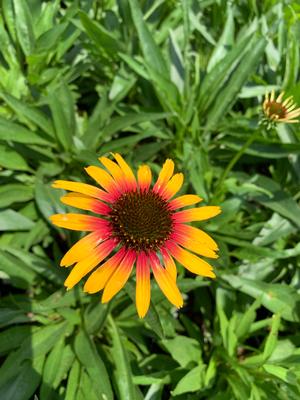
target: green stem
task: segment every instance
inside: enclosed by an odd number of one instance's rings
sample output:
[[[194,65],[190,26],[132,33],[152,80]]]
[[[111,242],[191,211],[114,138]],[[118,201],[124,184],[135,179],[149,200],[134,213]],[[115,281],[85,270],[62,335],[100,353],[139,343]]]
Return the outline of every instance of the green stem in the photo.
[[[235,165],[242,156],[244,153],[248,148],[254,141],[258,136],[259,134],[259,130],[255,130],[245,143],[235,155],[228,164],[224,171],[223,172],[217,184],[215,192],[214,199],[218,197],[222,188],[224,182],[228,175],[231,171]]]

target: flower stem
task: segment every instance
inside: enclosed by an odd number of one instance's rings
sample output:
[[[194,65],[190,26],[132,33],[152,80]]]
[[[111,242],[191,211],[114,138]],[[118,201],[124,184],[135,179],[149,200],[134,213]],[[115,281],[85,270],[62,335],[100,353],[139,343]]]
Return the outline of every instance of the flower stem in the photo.
[[[254,141],[258,136],[260,131],[259,130],[255,130],[252,134],[240,149],[231,160],[223,172],[217,184],[215,191],[214,199],[218,198],[218,197],[220,193],[224,182],[228,175],[231,171],[235,165],[242,156],[244,153],[248,148]]]

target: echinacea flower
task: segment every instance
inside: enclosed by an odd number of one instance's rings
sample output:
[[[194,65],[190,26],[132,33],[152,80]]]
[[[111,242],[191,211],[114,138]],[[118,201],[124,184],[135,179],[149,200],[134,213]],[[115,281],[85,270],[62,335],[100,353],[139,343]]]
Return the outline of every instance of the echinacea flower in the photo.
[[[220,208],[216,206],[206,206],[177,211],[183,207],[193,205],[201,201],[199,196],[191,194],[173,198],[183,185],[183,173],[173,174],[174,164],[171,159],[166,160],[155,184],[151,188],[152,174],[150,168],[146,165],[139,166],[137,178],[120,154],[114,154],[115,162],[105,157],[98,158],[106,169],[91,165],[85,169],[88,174],[103,189],[84,183],[59,180],[54,182],[53,187],[71,191],[61,198],[62,202],[70,206],[93,212],[99,216],[70,213],[52,215],[51,222],[60,227],[74,230],[91,232],[76,243],[61,260],[61,266],[74,266],[65,282],[65,286],[70,289],[92,271],[84,286],[84,292],[95,293],[103,289],[102,302],[106,303],[122,289],[129,277],[135,264],[136,268],[136,304],[138,315],[143,318],[148,310],[150,302],[150,276],[151,270],[159,287],[170,302],[178,308],[182,307],[183,300],[176,283],[177,272],[174,258],[188,270],[202,276],[215,278],[211,265],[195,254],[216,259],[218,247],[214,240],[204,231],[186,224],[193,221],[202,221],[213,217],[220,213]]]
[[[273,89],[271,93],[272,94],[266,93],[264,102],[263,103],[263,110],[266,118],[271,122],[297,123],[300,121],[296,119],[300,114],[300,108],[296,108],[298,104],[295,104],[293,100],[293,96],[288,97],[283,101],[284,92],[281,92],[275,101],[275,93]]]

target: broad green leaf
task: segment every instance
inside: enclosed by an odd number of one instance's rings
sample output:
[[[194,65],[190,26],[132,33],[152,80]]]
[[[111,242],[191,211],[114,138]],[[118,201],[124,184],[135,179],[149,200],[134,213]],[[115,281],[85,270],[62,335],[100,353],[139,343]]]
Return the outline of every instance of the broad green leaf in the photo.
[[[112,345],[111,352],[116,368],[115,373],[115,379],[117,384],[119,395],[120,400],[132,400],[136,399],[136,392],[134,384],[133,384],[131,367],[129,361],[129,356],[123,342],[121,334],[119,329],[116,325],[111,315],[108,320],[109,321],[110,331],[112,341]]]
[[[8,209],[4,211],[0,211],[0,231],[24,231],[31,229],[34,225],[34,223],[29,219],[25,217],[21,214],[13,210],[9,209]]]
[[[75,395],[76,395],[78,386],[79,386],[80,376],[81,371],[80,370],[80,364],[75,358],[75,360],[72,366],[69,374],[67,383],[66,388],[65,400],[72,400],[76,398]]]
[[[164,346],[172,357],[175,360],[179,363],[182,368],[187,368],[194,364],[202,364],[201,348],[199,342],[195,339],[180,335],[179,335],[172,339],[166,339],[162,341],[163,348]]]
[[[199,365],[188,372],[177,384],[175,388],[172,392],[172,396],[177,396],[182,394],[191,392],[195,392],[199,390],[203,387],[204,379],[204,365]]]
[[[47,139],[46,141],[45,135],[41,136],[35,132],[31,131],[23,126],[0,117],[0,140],[10,141],[18,143],[29,144],[45,145],[53,147],[53,144]]]
[[[87,334],[81,330],[77,335],[75,339],[74,347],[76,355],[86,370],[93,383],[94,389],[97,394],[100,398],[104,398],[105,395],[108,400],[113,399],[113,395],[108,373],[104,363],[99,354],[94,343],[91,340]]]
[[[6,308],[0,308],[0,327],[3,327],[8,326],[14,324],[28,322],[30,321],[30,318],[21,310]],[[24,286],[21,287],[24,288]]]
[[[245,336],[250,332],[250,328],[256,317],[256,309],[261,306],[261,297],[258,297],[251,305],[242,316],[241,318],[237,320],[236,333],[237,338],[241,338]]]
[[[14,203],[25,202],[31,200],[33,197],[33,189],[31,186],[27,186],[22,184],[14,183],[10,184],[8,184],[0,186],[0,208],[8,207]]]
[[[21,171],[25,171],[29,170],[29,167],[24,157],[7,144],[0,144],[0,167],[12,170]]]

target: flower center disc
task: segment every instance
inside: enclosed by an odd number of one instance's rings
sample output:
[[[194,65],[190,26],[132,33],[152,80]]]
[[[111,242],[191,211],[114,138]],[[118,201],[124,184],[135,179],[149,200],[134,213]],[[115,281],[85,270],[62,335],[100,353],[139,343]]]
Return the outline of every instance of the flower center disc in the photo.
[[[172,230],[172,211],[169,210],[168,203],[157,194],[151,190],[147,191],[127,193],[121,196],[112,206],[110,217],[113,229],[113,235],[119,239],[124,246],[137,250],[152,250],[156,251],[169,237]]]
[[[282,104],[274,102],[270,102],[266,104],[269,109],[270,115],[277,115],[279,119],[280,118],[284,118],[285,116],[286,110],[284,106]]]

